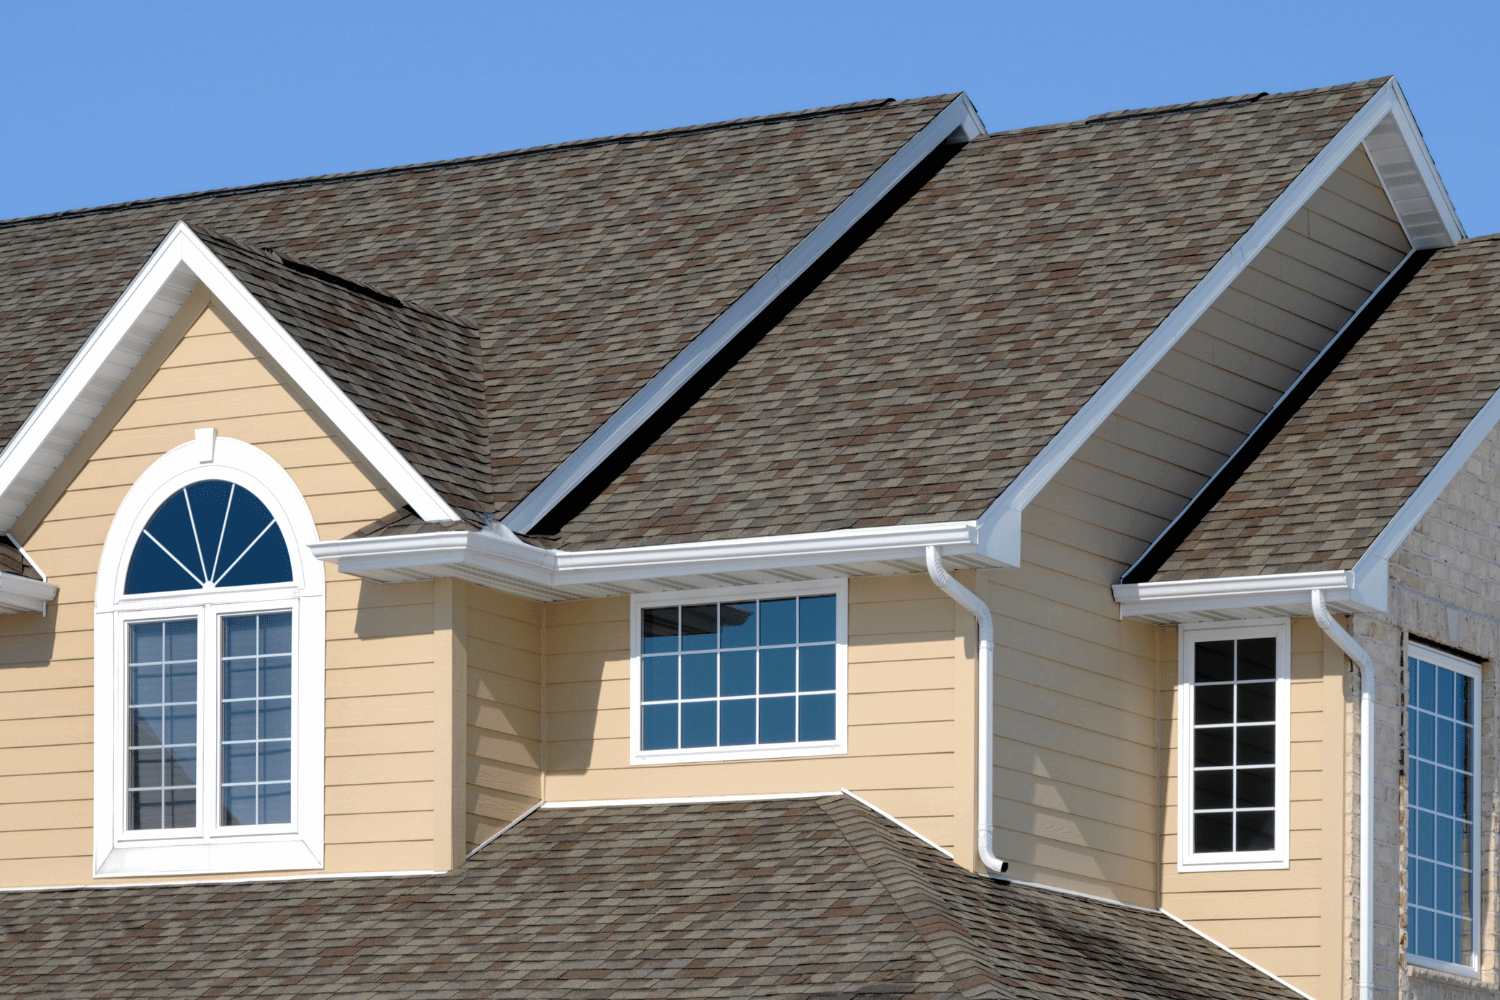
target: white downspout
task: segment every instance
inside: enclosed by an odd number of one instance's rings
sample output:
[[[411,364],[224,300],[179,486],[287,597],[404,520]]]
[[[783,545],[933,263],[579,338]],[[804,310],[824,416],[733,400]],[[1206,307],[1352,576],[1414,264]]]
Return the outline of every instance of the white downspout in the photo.
[[[1360,954],[1359,997],[1363,1000],[1370,1000],[1373,987],[1373,858],[1372,854],[1374,801],[1373,788],[1372,732],[1373,728],[1372,709],[1374,681],[1373,663],[1368,653],[1329,613],[1322,590],[1315,589],[1310,592],[1313,615],[1319,626],[1359,668],[1361,677],[1360,720],[1360,903],[1359,926]]]
[[[933,583],[973,614],[978,624],[978,681],[979,723],[977,736],[978,750],[978,794],[977,851],[981,863],[990,873],[999,874],[1007,871],[1008,863],[993,854],[993,743],[994,735],[993,712],[993,620],[990,610],[978,596],[952,579],[944,567],[937,546],[926,546],[926,566]]]

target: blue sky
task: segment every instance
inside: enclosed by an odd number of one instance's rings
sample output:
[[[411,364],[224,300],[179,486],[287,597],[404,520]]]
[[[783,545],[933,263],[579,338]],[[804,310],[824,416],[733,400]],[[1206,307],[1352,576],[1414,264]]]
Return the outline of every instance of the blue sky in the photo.
[[[1500,3],[1264,2],[1253,4],[1159,3],[548,3],[215,3],[28,3],[0,2],[0,219],[209,188],[455,157],[558,141],[862,100],[966,90],[992,130],[1074,119],[1104,111],[1263,91],[1296,89],[1397,74],[1469,234],[1500,231]]]

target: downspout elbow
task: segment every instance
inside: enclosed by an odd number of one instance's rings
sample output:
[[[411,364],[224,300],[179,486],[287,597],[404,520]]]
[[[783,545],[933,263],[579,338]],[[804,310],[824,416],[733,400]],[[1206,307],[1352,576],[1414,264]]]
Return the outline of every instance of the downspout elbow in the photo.
[[[1358,667],[1361,683],[1360,712],[1360,910],[1359,920],[1360,960],[1359,998],[1369,1000],[1373,990],[1373,768],[1372,751],[1374,669],[1370,654],[1329,614],[1323,591],[1315,589],[1310,592],[1313,617],[1320,628]]]
[[[975,616],[978,627],[978,693],[979,709],[977,795],[978,799],[977,852],[981,864],[991,873],[1000,874],[1008,870],[1008,862],[995,856],[993,849],[993,661],[994,638],[993,616],[983,600],[953,579],[945,569],[937,546],[926,546],[925,553],[929,575],[935,585]]]

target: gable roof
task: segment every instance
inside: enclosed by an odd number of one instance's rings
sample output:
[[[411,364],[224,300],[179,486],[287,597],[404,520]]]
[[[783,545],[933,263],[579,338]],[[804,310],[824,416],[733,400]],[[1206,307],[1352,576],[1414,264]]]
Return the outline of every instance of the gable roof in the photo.
[[[1383,535],[1393,551],[1500,415],[1493,404],[1500,386],[1500,236],[1487,236],[1435,251],[1332,371],[1150,578],[1155,582],[1354,569]],[[1383,544],[1377,560],[1390,557]]]
[[[707,126],[574,143],[460,161],[233,189],[0,223],[0,361],[7,373],[7,393],[0,397],[0,446],[7,443],[175,222],[187,216],[195,225],[380,289],[401,301],[413,301],[479,330],[477,373],[483,383],[485,419],[476,433],[489,450],[487,510],[521,499],[617,408],[948,104],[951,97],[882,101]],[[455,440],[447,457],[463,466],[463,442]]]
[[[1377,81],[1289,94],[1248,96],[983,136],[965,146],[599,495],[561,530],[559,544],[569,548],[613,547],[978,518],[1386,81]]]
[[[715,996],[818,995],[952,998],[1003,995],[1019,1000],[1076,997],[1291,1000],[1300,995],[1164,914],[972,875],[848,796],[769,801],[542,809],[527,816],[451,873],[426,876],[82,889],[0,894],[0,993],[40,998],[313,995],[392,997]]]

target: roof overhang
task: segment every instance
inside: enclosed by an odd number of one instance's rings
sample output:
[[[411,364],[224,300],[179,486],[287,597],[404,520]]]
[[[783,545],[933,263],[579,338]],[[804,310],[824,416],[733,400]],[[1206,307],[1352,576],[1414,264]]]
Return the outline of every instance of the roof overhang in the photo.
[[[0,455],[0,532],[8,531],[33,501],[189,298],[202,286],[220,303],[389,485],[426,521],[447,523],[460,518],[390,442],[184,222],[175,225]]]
[[[547,550],[528,544],[498,524],[481,531],[448,531],[319,542],[310,546],[316,558],[335,563],[341,572],[381,583],[453,577],[524,597],[548,601],[809,579],[925,572],[925,549],[936,545],[955,568],[983,568],[1002,564],[981,552],[977,525],[971,521],[884,527],[602,550]]]
[[[1229,621],[1269,617],[1311,616],[1313,590],[1321,590],[1331,611],[1346,614],[1379,612],[1387,609],[1387,564],[1382,562],[1362,573],[1360,569],[1114,585],[1111,590],[1120,606],[1121,618],[1161,624]]]
[[[0,572],[0,614],[45,613],[47,604],[56,599],[58,591],[57,585],[14,574]]]
[[[1372,161],[1409,241],[1415,249],[1447,247],[1466,236],[1397,82],[1392,78],[1363,106],[1137,348],[1038,453],[980,517],[979,526],[988,550],[1002,553],[1007,564],[1019,564],[1021,514],[1214,303],[1296,215],[1351,154],[1363,146]]]

